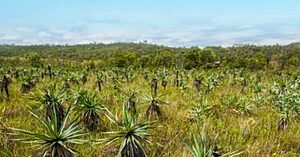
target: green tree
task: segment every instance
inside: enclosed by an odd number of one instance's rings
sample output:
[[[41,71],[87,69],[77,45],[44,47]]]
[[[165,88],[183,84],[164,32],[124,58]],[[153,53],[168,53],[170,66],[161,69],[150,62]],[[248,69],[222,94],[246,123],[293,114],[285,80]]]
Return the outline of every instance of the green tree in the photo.
[[[200,50],[198,47],[195,47],[191,48],[191,50],[185,53],[184,54],[184,68],[189,69],[195,68],[199,66],[200,65],[200,61],[199,58],[200,60],[199,56],[200,58],[199,52],[201,52],[201,48]]]
[[[174,55],[169,51],[164,51],[160,52],[157,56],[157,65],[166,67],[170,67],[172,64],[172,60],[174,57]]]
[[[30,55],[29,58],[29,59],[31,66],[36,67],[40,67],[42,64],[40,55],[36,53],[34,53]]]
[[[214,62],[216,58],[216,54],[211,50],[213,49],[206,48],[202,50],[202,52],[201,50],[199,55],[201,62],[201,64],[204,65],[208,63],[212,63]]]
[[[139,58],[139,62],[142,68],[149,67],[151,63],[151,57],[148,55],[144,55]]]
[[[113,65],[117,67],[123,67],[121,68],[128,67],[130,65],[131,65],[135,66],[137,62],[137,57],[135,53],[133,52],[126,53],[118,52],[113,55]]]

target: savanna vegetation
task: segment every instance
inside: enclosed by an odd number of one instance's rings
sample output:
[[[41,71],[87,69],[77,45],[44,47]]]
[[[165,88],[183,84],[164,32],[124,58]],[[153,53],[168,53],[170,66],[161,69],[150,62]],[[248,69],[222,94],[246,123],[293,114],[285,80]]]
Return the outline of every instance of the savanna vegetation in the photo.
[[[0,157],[21,156],[70,157],[75,156],[108,157],[112,156],[127,157],[198,157],[243,156],[300,156],[300,44],[296,43],[284,46],[278,45],[269,46],[239,45],[225,48],[221,47],[205,47],[178,48],[147,44],[148,43],[138,43],[92,44],[84,45],[40,45],[32,46],[0,45]]]

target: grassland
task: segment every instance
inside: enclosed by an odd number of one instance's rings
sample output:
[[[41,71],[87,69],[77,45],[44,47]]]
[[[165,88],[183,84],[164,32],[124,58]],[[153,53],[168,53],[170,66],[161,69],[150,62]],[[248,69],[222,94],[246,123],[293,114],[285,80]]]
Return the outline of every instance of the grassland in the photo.
[[[142,143],[148,157],[165,157],[192,156],[182,142],[192,144],[192,133],[200,135],[204,131],[207,137],[207,144],[217,146],[218,151],[222,154],[235,151],[244,152],[239,156],[300,156],[300,130],[298,110],[288,112],[288,125],[283,129],[279,129],[279,122],[282,116],[281,108],[277,104],[279,97],[271,93],[271,89],[276,88],[275,82],[284,84],[288,91],[292,85],[298,90],[291,90],[294,95],[295,102],[299,101],[299,74],[292,72],[283,72],[279,74],[266,70],[257,71],[216,69],[212,70],[179,70],[179,77],[176,77],[176,69],[167,69],[167,74],[164,78],[168,83],[165,89],[161,84],[162,79],[158,75],[163,69],[147,71],[148,79],[143,78],[145,70],[136,69],[125,72],[120,69],[109,69],[101,71],[104,75],[101,92],[97,89],[97,75],[99,71],[93,70],[86,70],[87,82],[83,84],[80,77],[83,70],[67,71],[63,74],[58,71],[64,71],[58,67],[53,69],[55,76],[50,79],[47,74],[41,79],[39,75],[44,69],[27,68],[27,70],[36,74],[39,79],[29,93],[24,93],[20,91],[23,82],[22,78],[28,73],[20,72],[23,77],[15,78],[11,74],[12,82],[9,86],[10,98],[4,98],[0,103],[1,135],[0,156],[38,156],[42,152],[29,144],[14,141],[15,136],[8,133],[14,132],[9,128],[19,128],[39,132],[43,132],[37,121],[29,112],[29,108],[44,116],[45,110],[34,103],[30,98],[38,91],[48,87],[52,84],[57,84],[62,87],[69,74],[78,72],[78,84],[71,83],[67,93],[71,98],[79,88],[94,92],[101,101],[103,105],[107,107],[111,113],[121,117],[125,94],[128,89],[136,91],[136,105],[139,122],[148,121],[145,115],[148,105],[144,103],[144,97],[151,92],[151,79],[158,78],[158,95],[163,95],[160,107],[162,114],[162,118],[154,117],[149,121],[155,121],[154,128],[149,132],[153,135],[148,138],[153,144]],[[110,156],[116,156],[121,143],[108,144],[92,142],[108,136],[102,133],[117,129],[102,112],[97,130],[93,131],[84,130],[89,133],[84,138],[91,142],[80,145],[69,145],[74,149],[78,151],[77,156],[105,157]],[[63,107],[75,106],[74,101],[70,99],[63,102]],[[195,87],[195,81],[198,77],[201,81],[199,88]],[[77,113],[71,112],[71,119],[75,117]],[[126,78],[126,73],[130,73],[132,77]],[[299,108],[299,103],[290,103]],[[120,76],[114,77],[117,72]],[[2,97],[6,97],[3,92]],[[84,128],[82,122],[80,126]]]

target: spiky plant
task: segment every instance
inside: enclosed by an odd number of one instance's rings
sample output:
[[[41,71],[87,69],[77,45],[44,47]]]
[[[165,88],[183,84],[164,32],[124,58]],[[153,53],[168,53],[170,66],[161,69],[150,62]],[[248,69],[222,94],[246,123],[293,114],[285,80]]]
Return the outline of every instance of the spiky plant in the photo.
[[[213,106],[211,106],[209,105],[207,100],[205,98],[201,103],[195,106],[190,110],[189,119],[192,121],[201,122],[208,118],[209,118],[214,114],[213,111]]]
[[[52,110],[55,110],[57,121],[58,128],[60,127],[62,123],[65,116],[65,110],[63,104],[63,102],[67,99],[66,90],[63,88],[58,87],[55,83],[54,85],[50,85],[49,87],[46,87],[46,89],[38,91],[38,93],[33,93],[33,94],[30,98],[30,99],[35,101],[39,106],[43,108],[45,107],[46,108],[46,112],[45,119],[53,118],[51,116],[51,115],[54,111]]]
[[[153,78],[151,82],[151,90],[154,96],[155,95],[157,94],[158,85],[156,84],[158,84],[158,80],[155,78]]]
[[[144,70],[143,74],[142,75],[144,79],[144,80],[148,80],[149,74],[148,76],[148,71]]]
[[[199,74],[194,74],[193,86],[199,91],[202,84],[203,76],[203,74],[201,73]]]
[[[280,80],[283,82],[274,82],[271,88],[270,93],[271,97],[277,108],[279,108],[280,112],[279,111],[280,118],[278,124],[278,130],[283,130],[287,128],[288,124],[292,119],[299,118],[300,116],[300,97],[299,88],[300,88],[298,83],[293,83],[293,81],[284,80]]]
[[[97,98],[96,94],[86,90],[80,90],[76,96],[76,110],[79,115],[81,115],[82,121],[83,119],[84,124],[87,129],[92,131],[97,129],[98,124],[99,126],[100,119],[100,115],[104,110],[105,108],[101,101]]]
[[[132,79],[132,74],[129,68],[125,68],[123,72],[124,73],[124,77],[126,80],[127,84],[129,84],[131,79]]]
[[[25,76],[24,75],[23,80],[21,86],[21,92],[24,93],[28,93],[35,85],[38,81],[38,80],[36,76],[32,74],[29,74]]]
[[[174,85],[176,85],[176,87],[179,87],[180,78],[179,77],[179,71],[180,70],[176,69],[175,74]]]
[[[41,156],[46,157],[73,157],[76,151],[70,148],[69,148],[68,144],[82,144],[88,141],[81,139],[85,134],[82,129],[79,128],[79,122],[78,118],[68,123],[67,121],[69,117],[71,108],[69,108],[62,122],[61,126],[58,126],[57,124],[58,119],[56,111],[52,105],[53,108],[51,113],[51,117],[46,120],[39,117],[36,113],[32,112],[31,113],[35,118],[35,119],[39,121],[44,132],[34,132],[21,129],[12,128],[14,136],[22,136],[14,140],[26,143],[34,144],[35,147],[37,147],[37,150],[41,151]]]
[[[4,90],[5,91],[6,97],[9,98],[10,97],[9,88],[10,83],[11,85],[12,80],[6,75],[3,76],[0,86],[1,92],[2,94]]]
[[[193,84],[196,88],[198,90],[200,90],[201,82],[201,80],[195,80],[194,79]]]
[[[103,91],[102,90],[102,88],[103,80],[104,76],[102,72],[101,72],[97,74],[97,84],[99,92]]]
[[[22,82],[21,87],[21,92],[23,93],[27,93],[31,90],[32,86],[31,83],[24,80],[24,82]]]
[[[71,81],[68,79],[64,79],[63,82],[63,88],[67,90],[71,88],[71,86],[69,82]]]
[[[53,75],[52,66],[48,64],[47,67],[49,77],[51,80]]]
[[[119,130],[117,131],[106,132],[105,134],[108,134],[112,136],[107,138],[100,140],[108,145],[118,141],[120,143],[120,147],[119,152],[117,156],[120,157],[146,157],[146,153],[143,147],[142,143],[146,143],[151,144],[151,141],[148,140],[148,137],[152,135],[149,133],[149,130],[154,129],[153,124],[155,122],[148,122],[138,123],[137,120],[137,114],[129,114],[127,110],[126,109],[126,103],[124,103],[123,108],[123,121],[120,123],[118,119],[113,117],[111,113],[107,114],[109,118],[113,123],[118,125]]]
[[[168,73],[165,67],[164,66],[163,70],[160,71],[159,75],[160,79],[162,79],[161,85],[165,88],[163,89],[165,89],[168,83],[167,79]]]
[[[128,110],[132,115],[132,113],[135,114],[136,112],[136,102],[137,96],[136,96],[138,92],[136,91],[138,90],[128,90],[124,92],[124,94],[126,101],[126,110]]]
[[[112,89],[113,89],[115,93],[117,93],[121,91],[120,87],[121,85],[119,81],[117,76],[113,75],[112,78]]]
[[[228,94],[224,95],[221,101],[221,104],[226,107],[227,107],[233,111],[234,112],[240,114],[251,114],[253,109],[257,106],[254,105],[256,104],[251,101],[246,101],[248,100],[244,98],[240,98],[236,95],[226,95]]]
[[[146,112],[146,116],[149,120],[150,119],[156,115],[159,119],[160,118],[162,117],[161,108],[160,110],[160,105],[162,105],[166,103],[160,99],[165,95],[154,95],[151,93],[152,94],[147,94],[144,96],[142,100],[144,104],[150,105],[149,106]]]
[[[79,85],[80,79],[80,74],[76,72],[71,72],[73,73],[70,73],[68,77],[69,81],[71,84],[72,85],[77,85],[75,86]]]
[[[244,152],[241,152],[235,151],[223,154],[220,154],[216,144],[217,135],[213,142],[209,143],[210,141],[207,140],[207,137],[205,132],[203,130],[202,132],[200,135],[200,136],[195,134],[194,132],[192,135],[193,139],[193,143],[191,144],[186,143],[188,142],[182,142],[184,146],[188,149],[189,153],[194,157],[232,157],[241,155]]]
[[[183,142],[184,145],[188,150],[193,157],[213,157],[213,147],[211,146],[207,146],[206,135],[203,131],[200,136],[200,137],[195,134],[192,134],[193,138],[193,143],[191,144],[189,144],[185,142]]]
[[[161,84],[164,88],[165,89],[167,85],[167,83],[168,83],[166,79],[163,79]]]
[[[242,77],[241,80],[241,87],[242,85],[241,92],[243,93],[248,83],[247,84],[247,80],[246,77]]]
[[[83,73],[81,77],[81,81],[84,85],[87,81],[87,76],[84,72],[84,75]]]

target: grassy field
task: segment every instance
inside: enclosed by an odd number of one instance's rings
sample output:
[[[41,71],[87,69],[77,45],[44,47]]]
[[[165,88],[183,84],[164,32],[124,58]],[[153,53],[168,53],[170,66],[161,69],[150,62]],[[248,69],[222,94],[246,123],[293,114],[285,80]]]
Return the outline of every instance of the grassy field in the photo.
[[[137,112],[137,123],[154,122],[148,132],[151,136],[144,137],[152,143],[140,141],[148,157],[166,157],[193,156],[186,145],[193,145],[193,135],[200,136],[205,134],[205,146],[222,155],[232,152],[242,152],[237,156],[300,156],[300,127],[299,123],[300,107],[300,91],[298,73],[290,72],[275,73],[267,70],[253,72],[245,70],[226,70],[222,69],[208,70],[179,70],[177,77],[175,69],[168,69],[164,76],[160,77],[163,69],[151,70],[147,71],[148,78],[144,79],[145,73],[142,69],[130,70],[124,72],[120,69],[111,69],[99,71],[93,70],[84,71],[80,70],[66,71],[59,73],[64,70],[57,67],[53,69],[55,76],[49,77],[47,72],[42,79],[40,75],[43,69],[26,68],[28,72],[19,69],[20,76],[16,78],[14,74],[6,74],[13,80],[9,86],[10,98],[7,98],[5,92],[1,92],[0,108],[1,132],[0,156],[39,156],[44,151],[38,149],[31,143],[25,143],[13,140],[27,137],[20,133],[16,134],[15,128],[23,129],[42,133],[46,132],[38,121],[29,111],[33,111],[44,120],[46,107],[30,99],[40,92],[56,83],[57,87],[63,87],[67,81],[71,88],[66,88],[67,98],[61,102],[65,110],[70,106],[74,109],[70,112],[69,125],[80,113],[77,109],[76,94],[79,89],[85,89],[89,92],[94,93],[103,106],[113,115],[117,116],[121,124],[124,119],[123,104],[128,103],[130,92],[135,91],[133,98]],[[118,141],[112,143],[102,142],[110,135],[103,133],[119,129],[110,119],[106,110],[100,110],[96,130],[87,130],[82,120],[79,125],[86,133],[82,138],[89,141],[79,145],[73,144],[67,144],[67,146],[77,151],[74,156],[108,157],[117,155],[123,138],[119,136]],[[158,104],[162,116],[145,117],[149,105],[147,97],[154,92],[151,83],[153,78],[158,78],[157,96],[161,96]],[[30,72],[34,75],[28,80],[34,82],[28,93],[22,93],[21,88]],[[97,85],[97,77],[101,72],[101,92]],[[163,78],[168,82],[165,88],[161,85]],[[81,82],[84,75],[87,79],[86,83]],[[71,76],[77,76],[74,82]]]

